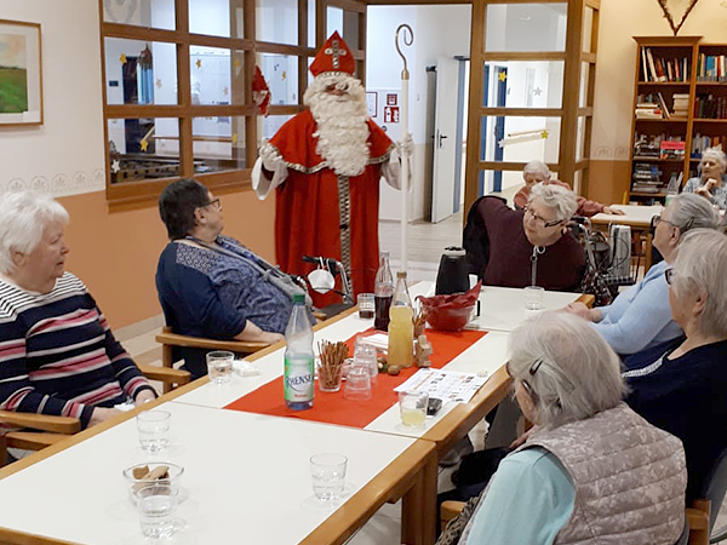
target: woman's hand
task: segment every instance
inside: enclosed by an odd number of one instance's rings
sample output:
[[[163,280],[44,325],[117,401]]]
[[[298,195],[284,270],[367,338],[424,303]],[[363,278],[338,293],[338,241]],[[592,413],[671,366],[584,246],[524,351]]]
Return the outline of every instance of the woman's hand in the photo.
[[[709,178],[703,185],[698,187],[695,191],[695,193],[706,198],[710,200],[712,199],[711,189],[716,186],[719,186],[719,181],[713,178]]]
[[[113,408],[96,407],[93,411],[89,423],[89,427],[100,423],[116,415],[121,414],[120,410]]]
[[[134,401],[137,407],[143,404],[154,400],[156,397],[152,391],[147,389],[145,389],[138,393]]]
[[[602,213],[612,215],[625,215],[624,211],[619,209],[612,206],[605,206],[603,209]]]
[[[575,302],[567,305],[563,310],[570,313],[577,315],[584,319],[589,321],[596,322],[600,321],[602,317],[601,312],[597,309],[590,309],[584,304],[580,302]]]

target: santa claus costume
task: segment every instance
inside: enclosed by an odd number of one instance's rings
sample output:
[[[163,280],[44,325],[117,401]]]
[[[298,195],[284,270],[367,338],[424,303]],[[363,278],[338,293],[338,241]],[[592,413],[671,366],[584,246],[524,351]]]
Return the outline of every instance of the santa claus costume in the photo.
[[[264,199],[272,189],[276,189],[275,243],[277,264],[287,273],[306,275],[314,266],[302,261],[304,255],[334,258],[342,262],[348,273],[355,294],[374,291],[374,280],[379,260],[378,227],[379,197],[379,181],[382,176],[395,188],[399,188],[399,157],[396,147],[382,129],[368,118],[364,88],[354,76],[355,62],[350,49],[335,31],[318,53],[310,67],[315,78],[304,94],[304,103],[308,108],[285,123],[270,141],[264,142],[252,172],[252,184],[259,198]],[[336,302],[336,296],[330,295],[314,297],[317,307]]]

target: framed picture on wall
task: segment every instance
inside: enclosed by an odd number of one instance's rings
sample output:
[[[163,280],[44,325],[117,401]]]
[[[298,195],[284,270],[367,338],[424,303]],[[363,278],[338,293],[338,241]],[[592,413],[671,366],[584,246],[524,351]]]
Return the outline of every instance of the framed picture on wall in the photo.
[[[17,125],[40,125],[43,121],[42,96],[41,30],[40,24],[0,19],[0,126]]]

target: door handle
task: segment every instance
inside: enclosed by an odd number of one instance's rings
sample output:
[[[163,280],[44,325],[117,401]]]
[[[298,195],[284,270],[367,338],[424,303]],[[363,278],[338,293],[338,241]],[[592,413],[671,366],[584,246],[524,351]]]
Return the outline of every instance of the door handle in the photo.
[[[438,147],[441,148],[442,146],[442,142],[443,140],[449,138],[445,135],[442,135],[440,132],[438,139],[439,137],[438,143]]]

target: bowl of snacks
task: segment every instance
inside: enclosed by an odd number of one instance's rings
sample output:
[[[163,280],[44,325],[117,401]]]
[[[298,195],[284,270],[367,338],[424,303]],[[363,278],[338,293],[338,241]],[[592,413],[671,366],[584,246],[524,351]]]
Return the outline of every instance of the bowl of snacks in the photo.
[[[181,481],[184,471],[182,466],[169,462],[146,462],[133,465],[123,470],[123,475],[127,484],[130,499],[134,504],[136,503],[135,492],[147,485],[154,483],[168,483],[173,489],[175,494],[179,493]]]
[[[421,302],[423,312],[427,321],[433,329],[448,331],[458,331],[464,328],[469,321],[473,308],[476,303],[480,293],[481,287],[480,282],[467,292],[462,293],[443,295],[437,295],[430,297],[419,296],[417,299]]]

